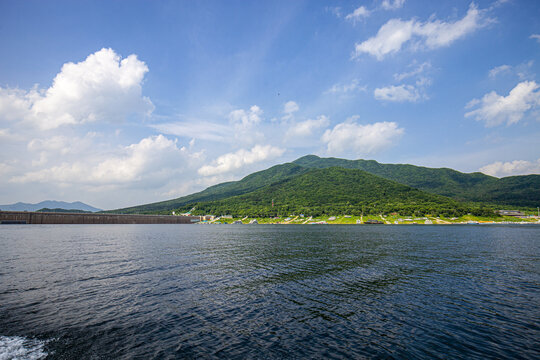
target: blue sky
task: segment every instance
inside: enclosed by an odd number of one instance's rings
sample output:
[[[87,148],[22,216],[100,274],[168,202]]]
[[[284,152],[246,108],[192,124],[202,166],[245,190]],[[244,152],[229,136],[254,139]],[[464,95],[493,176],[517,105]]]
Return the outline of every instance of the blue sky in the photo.
[[[449,167],[465,172],[481,171],[497,177],[540,172],[540,2],[534,0],[436,1],[392,0],[342,1],[0,1],[0,203],[33,202],[49,199],[84,202],[107,209],[179,197],[223,181],[236,180],[250,173],[309,154],[437,167]]]

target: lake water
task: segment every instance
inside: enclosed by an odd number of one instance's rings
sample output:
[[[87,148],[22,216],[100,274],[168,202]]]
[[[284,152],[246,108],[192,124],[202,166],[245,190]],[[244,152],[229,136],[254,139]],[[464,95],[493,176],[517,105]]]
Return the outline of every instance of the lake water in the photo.
[[[401,226],[213,225],[0,225],[0,359],[25,358],[78,359],[251,358],[391,358],[540,359],[540,225],[469,226]]]

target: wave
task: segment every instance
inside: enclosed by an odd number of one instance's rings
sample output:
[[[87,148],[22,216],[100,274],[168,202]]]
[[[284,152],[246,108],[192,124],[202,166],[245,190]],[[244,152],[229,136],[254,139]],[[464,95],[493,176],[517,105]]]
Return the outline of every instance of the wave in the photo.
[[[16,360],[21,359],[36,360],[45,358],[48,354],[44,349],[47,341],[16,336],[0,336],[0,360]]]

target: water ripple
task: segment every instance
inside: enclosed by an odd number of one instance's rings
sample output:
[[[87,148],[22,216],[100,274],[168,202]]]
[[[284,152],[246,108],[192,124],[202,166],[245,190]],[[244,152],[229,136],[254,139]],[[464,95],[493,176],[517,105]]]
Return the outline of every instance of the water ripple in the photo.
[[[80,359],[247,358],[403,358],[540,359],[540,265],[540,228],[511,226],[469,227],[255,226],[246,227],[155,225],[17,226],[1,229],[0,238],[2,271],[0,279],[0,339],[22,339],[52,359],[76,358]]]

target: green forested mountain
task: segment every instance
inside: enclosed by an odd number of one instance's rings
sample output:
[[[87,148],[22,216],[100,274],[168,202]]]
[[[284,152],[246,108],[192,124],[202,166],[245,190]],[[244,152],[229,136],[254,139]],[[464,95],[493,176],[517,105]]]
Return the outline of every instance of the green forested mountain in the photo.
[[[403,164],[382,164],[372,160],[350,160],[334,158],[321,158],[314,155],[309,155],[298,159],[292,163],[310,168],[323,168],[339,166],[345,168],[364,170],[372,174],[410,186],[428,192],[445,196],[462,201],[482,202],[494,204],[533,207],[540,206],[540,175],[513,176],[499,179],[478,172],[472,173],[462,173],[452,169],[444,168],[432,168]]]
[[[438,214],[457,215],[473,211],[478,209],[439,195],[432,194],[373,175],[361,170],[334,167],[322,169],[313,169],[303,174],[279,181],[249,193],[225,199],[197,204],[197,213],[232,214],[236,216],[270,216],[280,214],[303,213],[316,216],[323,214],[349,214],[354,215],[388,213],[397,212],[403,214]],[[272,208],[272,199],[275,204]]]
[[[499,179],[479,173],[466,174],[447,168],[436,169],[404,164],[382,164],[372,160],[351,160],[332,158],[322,158],[312,155],[308,155],[293,162],[274,166],[268,169],[251,174],[240,180],[216,185],[197,193],[171,200],[111,211],[118,213],[145,213],[166,212],[177,209],[187,210],[196,205],[198,209],[214,209],[225,204],[239,209],[241,202],[246,207],[262,209],[259,205],[268,200],[269,193],[280,186],[285,186],[280,192],[272,195],[282,205],[299,209],[303,206],[315,207],[315,203],[328,208],[333,204],[341,208],[348,202],[379,207],[398,203],[403,207],[407,204],[418,206],[420,202],[430,204],[434,201],[440,203],[443,208],[453,198],[452,206],[458,206],[460,202],[473,202],[504,206],[537,207],[540,203],[540,175],[514,176]],[[375,185],[375,179],[388,180],[432,194],[444,197],[418,197],[416,202],[407,197],[396,200],[385,200],[375,201],[362,191],[363,199],[358,192],[363,185],[355,185],[350,179],[356,177],[360,184],[370,183],[371,195],[383,200],[386,193],[375,191],[380,187],[387,187],[389,183]],[[307,179],[316,174],[312,171],[322,169],[334,168],[330,173],[345,181],[346,187],[334,181],[330,187],[338,190],[329,192],[323,191],[317,183],[329,185],[328,173],[322,171],[320,180],[314,177],[308,186],[312,189],[295,186],[297,180],[307,183]],[[362,171],[363,176],[340,172],[335,168],[356,170],[360,170],[375,176],[367,179]],[[393,194],[402,194],[395,189],[389,192]],[[310,193],[302,197],[303,190]],[[349,200],[343,202],[343,196]],[[321,190],[314,193],[313,189]],[[285,201],[284,195],[290,200]],[[318,193],[318,197],[311,196]]]
[[[131,213],[149,213],[163,211],[167,211],[180,208],[187,204],[192,204],[222,199],[247,193],[278,181],[283,180],[308,171],[310,169],[291,163],[284,163],[286,164],[277,165],[265,170],[251,174],[239,181],[227,182],[212,186],[200,192],[175,199],[122,209],[107,211],[109,212],[130,214]]]

